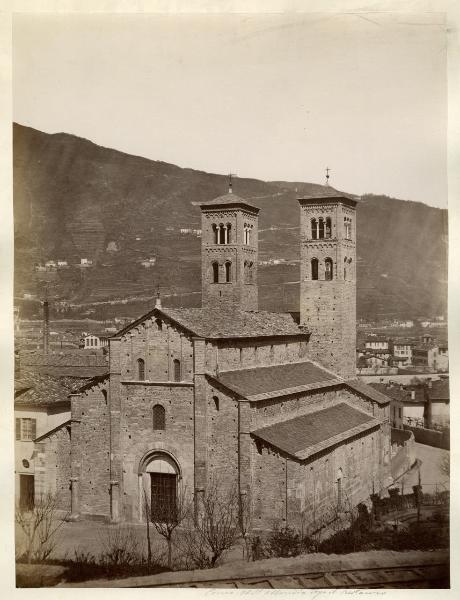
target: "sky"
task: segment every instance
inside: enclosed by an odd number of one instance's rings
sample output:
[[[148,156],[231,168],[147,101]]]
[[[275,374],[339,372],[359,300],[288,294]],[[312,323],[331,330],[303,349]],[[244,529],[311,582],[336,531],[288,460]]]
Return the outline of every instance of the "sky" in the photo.
[[[446,141],[447,96],[446,55],[446,26],[442,14],[312,14],[278,15],[80,15],[15,14],[13,24],[13,121],[50,133],[68,132],[125,152],[204,171],[270,180],[325,182],[325,167],[330,167],[330,185],[355,194],[376,193],[447,208]]]

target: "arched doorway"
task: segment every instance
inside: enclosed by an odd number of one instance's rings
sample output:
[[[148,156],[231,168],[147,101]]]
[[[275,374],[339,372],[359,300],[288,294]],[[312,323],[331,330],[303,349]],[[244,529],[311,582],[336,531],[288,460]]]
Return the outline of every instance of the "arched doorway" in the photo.
[[[168,522],[176,518],[177,504],[178,483],[181,477],[179,465],[175,459],[168,453],[164,451],[153,451],[145,456],[141,461],[139,468],[139,501],[140,507],[139,514],[146,516],[149,512],[149,518],[152,520]]]

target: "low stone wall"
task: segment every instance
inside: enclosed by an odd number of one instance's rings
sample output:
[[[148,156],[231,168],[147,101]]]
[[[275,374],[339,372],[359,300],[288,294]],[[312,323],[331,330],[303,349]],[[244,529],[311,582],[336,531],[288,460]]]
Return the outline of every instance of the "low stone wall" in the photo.
[[[410,431],[414,434],[415,442],[446,450],[450,450],[450,436],[449,431],[442,432],[434,430],[406,425],[404,425],[404,430]]]
[[[391,445],[392,449],[391,466],[391,475],[394,480],[398,478],[411,468],[416,459],[414,434],[410,431],[391,428]]]

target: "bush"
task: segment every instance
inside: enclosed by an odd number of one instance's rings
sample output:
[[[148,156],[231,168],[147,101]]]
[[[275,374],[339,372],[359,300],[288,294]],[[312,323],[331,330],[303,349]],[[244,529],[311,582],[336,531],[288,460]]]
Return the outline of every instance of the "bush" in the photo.
[[[285,527],[281,529],[276,529],[271,532],[264,546],[264,555],[270,557],[289,557],[296,556],[302,553],[308,552],[312,546],[312,539],[302,535],[291,527]]]

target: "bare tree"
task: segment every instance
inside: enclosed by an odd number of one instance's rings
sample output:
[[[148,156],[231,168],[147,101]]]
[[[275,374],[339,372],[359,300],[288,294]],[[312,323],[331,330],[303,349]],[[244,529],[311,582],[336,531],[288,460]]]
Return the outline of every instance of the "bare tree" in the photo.
[[[48,493],[40,495],[35,501],[34,507],[29,510],[24,509],[19,506],[16,509],[15,520],[21,529],[25,537],[25,554],[27,562],[30,563],[34,560],[42,561],[49,557],[56,545],[57,541],[57,532],[65,521],[65,517],[58,519],[56,513],[58,509],[56,495]]]
[[[239,501],[237,489],[233,487],[226,491],[220,489],[215,482],[211,482],[204,494],[195,524],[195,528],[199,537],[207,548],[210,554],[210,566],[213,567],[223,554],[233,546],[240,535],[239,518]]]
[[[157,532],[166,540],[168,549],[167,564],[170,569],[172,568],[172,546],[173,536],[177,528],[184,520],[189,512],[189,505],[186,487],[179,483],[177,490],[175,501],[168,499],[158,500],[157,498],[154,503],[149,501],[145,493],[144,500],[147,520],[153,524]],[[149,524],[147,525],[148,549],[150,546]]]

